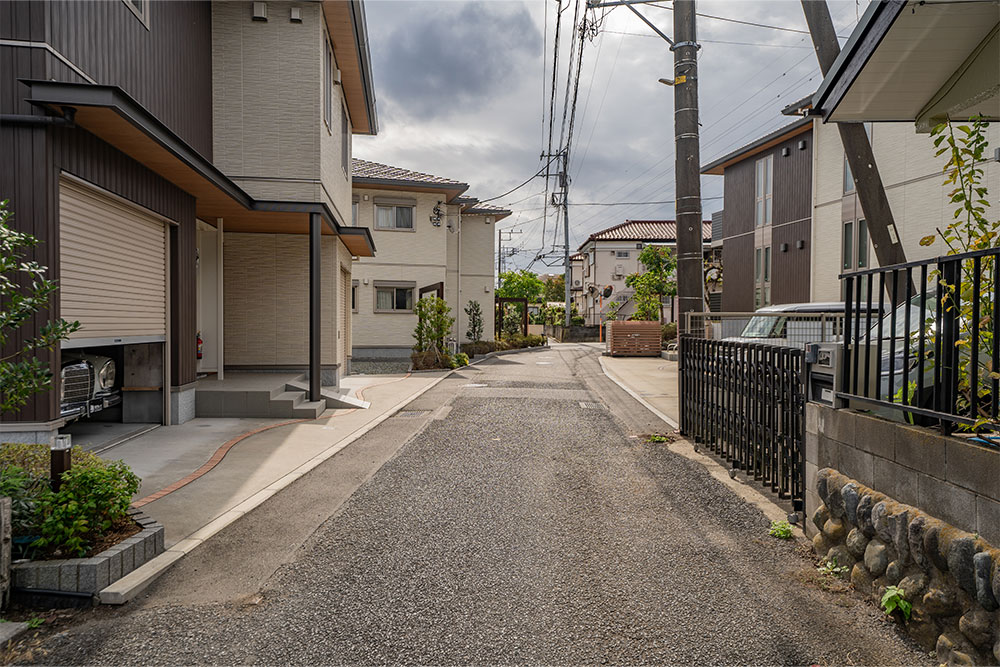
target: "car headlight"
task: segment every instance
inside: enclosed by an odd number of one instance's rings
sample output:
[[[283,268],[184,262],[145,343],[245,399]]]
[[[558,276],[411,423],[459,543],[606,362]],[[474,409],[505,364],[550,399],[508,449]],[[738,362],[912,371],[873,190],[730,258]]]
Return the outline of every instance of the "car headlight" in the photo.
[[[104,390],[111,389],[114,385],[116,378],[116,370],[114,360],[107,360],[98,373],[98,381],[101,389]]]

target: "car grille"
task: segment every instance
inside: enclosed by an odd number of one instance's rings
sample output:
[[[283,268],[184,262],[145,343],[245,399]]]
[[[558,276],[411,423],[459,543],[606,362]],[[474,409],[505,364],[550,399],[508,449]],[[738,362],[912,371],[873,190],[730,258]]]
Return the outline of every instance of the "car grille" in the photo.
[[[92,374],[88,364],[84,361],[63,367],[61,373],[63,388],[63,403],[68,404],[88,401],[92,394]]]

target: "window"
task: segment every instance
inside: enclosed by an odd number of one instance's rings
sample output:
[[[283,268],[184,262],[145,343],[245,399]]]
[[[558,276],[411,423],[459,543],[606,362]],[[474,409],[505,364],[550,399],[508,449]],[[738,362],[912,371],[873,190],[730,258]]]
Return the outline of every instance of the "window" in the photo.
[[[346,176],[350,177],[350,143],[351,137],[347,109],[342,105],[341,139],[342,157],[342,166]]]
[[[376,284],[375,289],[376,295],[374,312],[412,312],[413,308],[413,297],[414,287],[409,285],[405,286],[401,286],[390,284]]]
[[[869,256],[870,244],[866,219],[860,219],[856,221],[847,221],[843,223],[842,238],[842,268],[845,273],[869,268]],[[867,294],[868,276],[862,276],[857,282],[862,287],[862,294]]]
[[[617,251],[616,252],[616,258],[622,259],[627,258],[629,258],[630,254],[629,251],[625,250],[619,250]]]
[[[355,280],[352,285],[351,294],[351,306],[352,312],[358,312],[358,291],[359,287]]]
[[[148,29],[149,27],[148,23],[149,11],[149,0],[122,0],[123,2],[128,8],[143,24]]]
[[[333,107],[333,101],[334,71],[335,71],[332,47],[328,39],[325,42],[325,52],[324,67],[325,71],[324,110],[324,120],[327,126],[328,131],[332,131],[333,121],[332,117]]]
[[[771,246],[764,247],[756,247],[754,257],[754,309],[771,304],[770,288],[771,276]]]
[[[772,187],[773,165],[773,156],[769,155],[756,161],[755,188],[755,226],[771,225],[772,219]]]
[[[855,185],[851,169],[848,160],[846,151],[845,150],[844,158],[843,181],[843,195],[852,194],[855,190]],[[872,131],[873,127],[872,123],[866,123],[863,125],[870,142],[872,138]]]
[[[414,206],[384,205],[376,205],[376,220],[375,228],[381,230],[406,230],[411,231],[415,228],[413,222],[414,216]]]
[[[352,226],[357,227],[358,225],[359,202],[356,200],[352,202],[352,223],[351,221]]]

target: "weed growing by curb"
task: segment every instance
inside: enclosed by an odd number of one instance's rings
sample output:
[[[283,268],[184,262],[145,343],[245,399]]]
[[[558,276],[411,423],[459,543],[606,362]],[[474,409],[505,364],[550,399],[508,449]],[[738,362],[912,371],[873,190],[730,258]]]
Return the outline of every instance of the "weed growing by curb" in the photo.
[[[771,521],[770,527],[768,533],[771,536],[779,539],[786,540],[791,539],[793,535],[791,525],[785,520],[781,520],[779,521]]]

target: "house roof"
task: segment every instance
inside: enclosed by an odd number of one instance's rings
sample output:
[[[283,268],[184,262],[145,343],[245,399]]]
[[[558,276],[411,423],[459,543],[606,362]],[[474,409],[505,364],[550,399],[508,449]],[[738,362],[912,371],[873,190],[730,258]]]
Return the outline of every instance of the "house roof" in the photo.
[[[626,220],[625,222],[591,234],[585,242],[579,247],[580,251],[588,243],[594,241],[625,241],[660,242],[676,242],[676,220]],[[703,221],[702,237],[704,241],[711,241],[711,220]]]
[[[998,34],[999,17],[995,2],[915,2],[911,0],[885,0],[871,3],[825,77],[814,98],[814,106],[825,119],[840,122],[885,121],[908,121],[916,123],[918,131],[927,131],[944,117],[970,117],[980,112],[993,120],[999,119],[1000,79],[1000,38]]]
[[[341,83],[349,111],[353,133],[373,135],[377,134],[378,124],[367,27],[363,0],[354,0],[347,2],[340,0],[323,0],[323,9],[327,30],[332,39],[335,58],[341,73]]]
[[[451,179],[357,158],[352,158],[352,180],[354,184],[373,188],[419,190],[446,193],[448,203],[457,203],[460,195],[468,189],[468,184]]]
[[[725,168],[761,153],[788,139],[811,130],[813,120],[810,117],[801,118],[774,131],[703,166],[701,170],[702,174],[722,175]]]
[[[583,253],[578,252],[570,256],[570,261],[584,261],[585,257]]]

